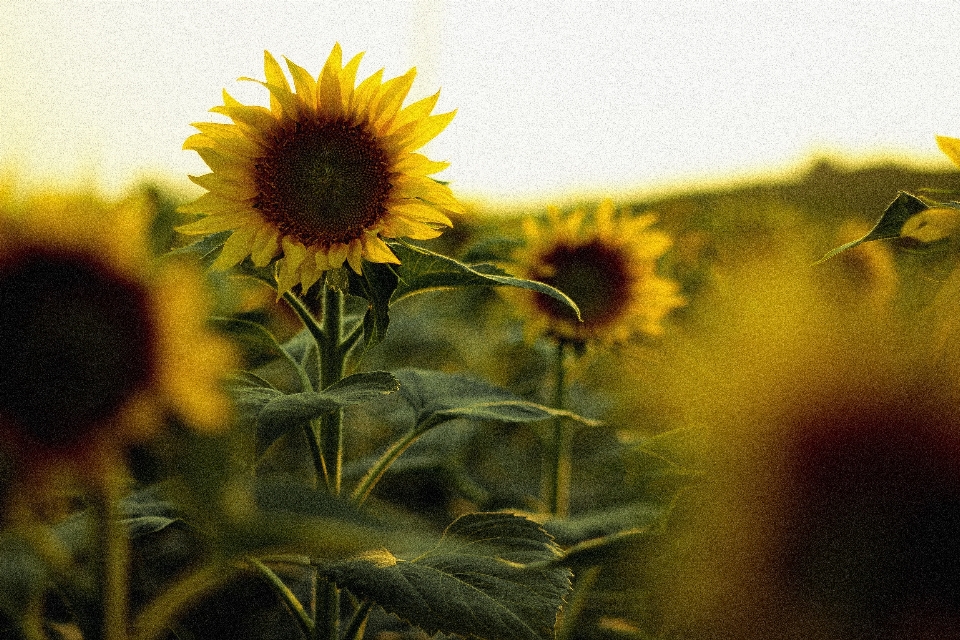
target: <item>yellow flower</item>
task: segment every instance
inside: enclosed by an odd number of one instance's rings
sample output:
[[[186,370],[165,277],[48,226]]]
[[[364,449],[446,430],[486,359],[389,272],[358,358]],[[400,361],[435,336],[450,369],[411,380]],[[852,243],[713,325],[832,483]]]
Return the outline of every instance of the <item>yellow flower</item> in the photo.
[[[630,217],[615,215],[612,203],[608,200],[601,203],[592,221],[585,221],[583,211],[579,210],[564,218],[556,208],[549,208],[545,225],[529,220],[524,223],[525,247],[517,257],[523,277],[548,284],[566,293],[580,308],[583,322],[579,322],[567,307],[545,295],[525,291],[520,295],[535,333],[547,333],[557,338],[576,342],[597,341],[608,344],[626,341],[635,333],[662,334],[662,320],[669,311],[684,304],[677,283],[656,274],[656,262],[672,244],[664,233],[648,229],[656,219],[649,215]]]
[[[177,414],[189,424],[207,430],[222,429],[229,417],[229,402],[217,383],[233,362],[232,350],[206,328],[206,305],[196,272],[183,263],[168,262],[155,268],[147,243],[148,220],[145,207],[135,200],[113,206],[90,194],[44,194],[19,203],[0,202],[0,445],[25,473],[32,473],[37,483],[58,470],[68,469],[92,481],[120,465],[127,447],[155,435],[168,411]]]
[[[340,44],[335,46],[317,79],[295,63],[286,61],[294,86],[293,91],[279,63],[265,51],[265,82],[260,83],[270,91],[270,108],[243,105],[224,91],[224,105],[211,110],[233,119],[233,124],[195,123],[200,132],[188,138],[183,147],[197,151],[213,172],[191,179],[209,192],[180,210],[207,216],[178,230],[186,234],[205,234],[233,230],[214,266],[226,270],[250,256],[254,265],[263,267],[280,255],[276,269],[279,293],[299,283],[306,289],[327,270],[347,265],[360,274],[362,259],[382,263],[400,262],[381,238],[429,239],[440,235],[439,227],[452,225],[447,214],[463,212],[449,188],[428,176],[449,166],[414,152],[446,128],[456,112],[431,115],[439,93],[401,108],[415,77],[415,70],[383,82],[381,70],[354,86],[361,53],[343,65]]]

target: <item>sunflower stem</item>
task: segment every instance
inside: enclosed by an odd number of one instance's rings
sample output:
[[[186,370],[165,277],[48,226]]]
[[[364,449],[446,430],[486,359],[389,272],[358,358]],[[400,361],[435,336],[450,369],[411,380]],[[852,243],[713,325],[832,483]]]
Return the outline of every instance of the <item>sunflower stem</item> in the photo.
[[[247,560],[267,582],[284,602],[294,615],[304,634],[309,639],[314,633],[314,623],[298,598],[273,570],[262,562],[252,557],[248,557]]]
[[[545,463],[544,485],[545,501],[551,514],[558,517],[566,517],[569,512],[570,490],[572,458],[572,430],[564,417],[558,416],[553,419]],[[553,406],[557,409],[565,409],[567,389],[566,369],[565,365],[567,342],[561,339],[557,341],[555,353],[554,370],[555,380]]]
[[[120,479],[109,474],[92,492],[93,507],[101,551],[99,559],[100,567],[100,585],[103,633],[104,640],[125,640],[127,636],[129,541],[119,507]]]
[[[320,385],[321,391],[343,379],[345,361],[344,352],[341,346],[343,318],[343,292],[325,286],[322,311],[323,333],[326,338],[326,344],[321,345],[320,374]],[[342,429],[342,408],[321,417],[320,445],[325,464],[327,485],[331,495],[339,495],[341,488],[343,436]]]

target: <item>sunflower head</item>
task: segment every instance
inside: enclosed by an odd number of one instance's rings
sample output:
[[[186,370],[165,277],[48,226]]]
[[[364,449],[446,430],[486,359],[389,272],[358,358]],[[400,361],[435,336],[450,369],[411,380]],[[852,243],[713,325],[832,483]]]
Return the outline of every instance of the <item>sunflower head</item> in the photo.
[[[586,220],[583,211],[579,210],[565,217],[555,208],[549,209],[545,223],[538,224],[531,220],[524,221],[526,245],[517,258],[524,277],[546,283],[566,293],[579,307],[582,319],[580,323],[571,310],[548,296],[533,292],[523,292],[524,307],[535,332],[549,334],[556,338],[577,343],[596,341],[604,343],[623,342],[635,333],[662,334],[661,320],[672,309],[684,304],[676,282],[656,275],[656,262],[671,245],[666,234],[649,229],[655,219],[651,216],[626,217],[616,215],[610,200],[602,202],[592,220]]]
[[[463,212],[447,186],[429,177],[447,166],[415,152],[447,126],[455,112],[431,115],[440,93],[403,107],[416,70],[383,82],[381,70],[355,85],[361,53],[343,65],[340,45],[336,45],[317,78],[287,59],[293,87],[275,57],[265,52],[265,81],[259,81],[270,93],[270,107],[243,105],[224,92],[224,104],[211,110],[229,118],[232,123],[195,123],[200,132],[187,139],[184,148],[197,151],[212,173],[190,178],[209,192],[180,210],[205,216],[179,229],[182,233],[199,234],[232,231],[214,267],[227,269],[249,256],[255,266],[265,266],[275,259],[279,293],[301,284],[305,290],[324,272],[347,264],[359,274],[363,260],[385,263],[399,262],[382,238],[430,239],[440,235],[440,228],[451,224],[448,214]]]
[[[17,205],[0,202],[0,434],[6,452],[23,468],[37,474],[64,467],[94,478],[120,460],[127,447],[156,433],[168,409],[200,428],[220,428],[228,417],[228,402],[216,383],[233,361],[228,347],[205,329],[206,307],[196,273],[184,265],[169,263],[158,269],[152,264],[147,237],[146,208],[134,201],[113,205],[89,194],[47,195],[31,198]]]

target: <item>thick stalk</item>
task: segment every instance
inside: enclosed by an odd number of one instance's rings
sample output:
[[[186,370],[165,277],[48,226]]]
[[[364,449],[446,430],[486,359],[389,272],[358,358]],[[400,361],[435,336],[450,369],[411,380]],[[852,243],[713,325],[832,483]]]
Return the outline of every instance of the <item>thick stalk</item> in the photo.
[[[322,323],[326,344],[321,346],[320,379],[320,389],[325,389],[343,378],[345,354],[341,345],[343,318],[343,294],[338,290],[325,286],[324,291]],[[332,495],[339,495],[341,488],[342,464],[343,451],[342,410],[339,409],[321,418],[320,443],[326,470],[327,486]]]
[[[569,511],[572,447],[572,430],[567,420],[561,416],[556,416],[553,421],[545,458],[544,491],[545,501],[550,513],[558,517],[565,517]],[[557,409],[565,409],[567,386],[565,362],[566,356],[566,341],[558,340],[555,353],[554,371],[555,379],[553,406]]]
[[[127,639],[129,541],[119,508],[120,480],[111,473],[92,493],[93,507],[100,547],[100,585],[103,633],[104,640],[123,640]]]

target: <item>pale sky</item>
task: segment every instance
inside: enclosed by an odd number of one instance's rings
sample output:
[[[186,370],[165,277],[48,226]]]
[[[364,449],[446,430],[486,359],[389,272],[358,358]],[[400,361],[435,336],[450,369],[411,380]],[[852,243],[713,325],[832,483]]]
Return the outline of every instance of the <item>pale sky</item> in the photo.
[[[186,183],[186,174],[206,172],[196,153],[180,150],[193,121],[220,120],[207,109],[221,103],[222,87],[244,102],[267,104],[264,88],[235,80],[241,76],[263,77],[263,49],[288,57],[316,75],[337,40],[348,57],[365,50],[361,78],[384,66],[389,78],[416,66],[420,72],[410,102],[442,89],[438,111],[459,110],[454,122],[426,149],[429,157],[453,163],[439,175],[464,197],[545,202],[575,195],[621,195],[676,184],[708,184],[720,178],[800,167],[820,151],[858,158],[883,154],[946,165],[935,146],[934,134],[960,135],[960,1],[849,1],[745,2],[701,0],[606,2],[584,0],[351,2],[49,2],[5,0],[0,36],[0,162],[15,163],[26,176],[95,179],[108,190],[121,188],[144,174],[165,176],[174,184]]]

